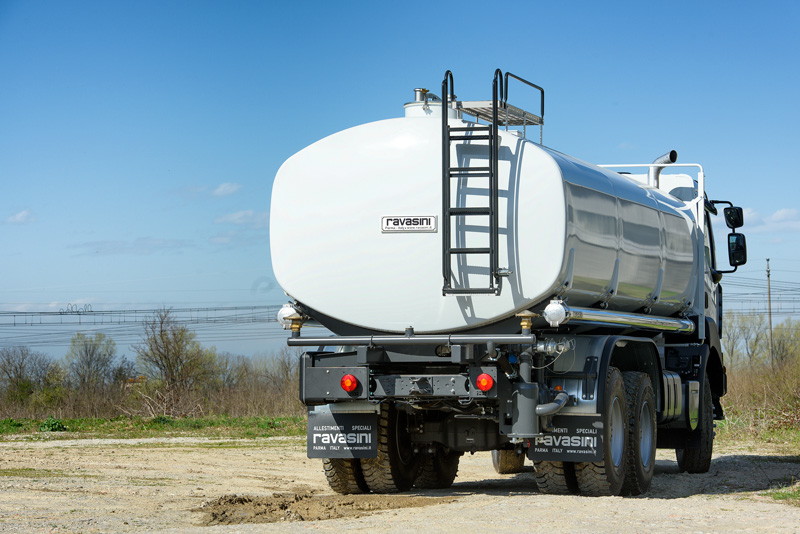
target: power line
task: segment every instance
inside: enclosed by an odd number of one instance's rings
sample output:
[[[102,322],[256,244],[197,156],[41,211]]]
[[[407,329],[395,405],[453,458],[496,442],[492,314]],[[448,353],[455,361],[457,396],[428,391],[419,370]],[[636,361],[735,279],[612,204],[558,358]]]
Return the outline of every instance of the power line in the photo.
[[[19,346],[51,347],[68,345],[76,332],[103,333],[114,339],[117,344],[126,345],[141,341],[143,333],[142,326],[164,308],[96,310],[87,305],[79,306],[69,305],[57,311],[22,312],[16,311],[0,311],[0,347]],[[281,305],[203,307],[169,308],[174,324],[192,328],[198,341],[204,343],[214,343],[230,341],[267,341],[288,337],[277,325],[276,315]]]

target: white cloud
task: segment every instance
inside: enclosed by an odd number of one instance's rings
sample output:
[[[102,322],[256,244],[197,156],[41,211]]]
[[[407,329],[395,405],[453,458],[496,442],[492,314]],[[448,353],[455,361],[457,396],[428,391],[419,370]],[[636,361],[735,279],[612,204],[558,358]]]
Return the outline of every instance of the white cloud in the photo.
[[[35,219],[31,211],[26,209],[12,215],[6,219],[6,223],[11,224],[24,224],[29,223],[34,221]]]
[[[212,193],[215,196],[227,196],[235,193],[241,188],[241,184],[235,183],[226,183],[228,182],[220,184]]]
[[[257,212],[253,210],[243,210],[221,216],[215,219],[215,223],[221,224],[225,223],[239,225],[247,225],[256,228],[266,227],[268,218],[268,212]]]
[[[226,245],[232,243],[233,237],[229,235],[218,235],[210,238],[210,243],[217,245]]]
[[[770,215],[763,216],[756,211],[749,208],[744,208],[744,217],[745,225],[742,231],[749,233],[779,233],[800,232],[800,212],[794,208],[785,208],[779,209]]]

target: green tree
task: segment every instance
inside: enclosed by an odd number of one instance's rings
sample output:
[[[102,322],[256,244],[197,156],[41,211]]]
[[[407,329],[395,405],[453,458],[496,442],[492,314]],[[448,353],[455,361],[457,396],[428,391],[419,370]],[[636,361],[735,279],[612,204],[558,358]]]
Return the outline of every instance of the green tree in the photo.
[[[53,364],[47,356],[41,353],[35,352],[24,346],[8,347],[0,349],[0,388],[7,403],[20,404],[27,400],[44,382]]]

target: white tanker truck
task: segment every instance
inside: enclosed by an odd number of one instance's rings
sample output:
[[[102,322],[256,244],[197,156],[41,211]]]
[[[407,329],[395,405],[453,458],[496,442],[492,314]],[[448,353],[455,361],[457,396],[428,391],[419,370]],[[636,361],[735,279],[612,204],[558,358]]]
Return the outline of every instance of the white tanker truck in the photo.
[[[496,70],[490,101],[458,101],[451,71],[446,72],[440,97],[418,88],[403,117],[364,124],[326,137],[287,159],[276,176],[272,195],[270,233],[273,267],[277,281],[292,300],[279,312],[279,321],[290,331],[289,346],[309,347],[300,364],[300,398],[308,407],[308,457],[322,459],[329,485],[339,493],[406,491],[411,488],[446,488],[453,484],[463,452],[492,451],[495,470],[502,473],[520,472],[526,457],[533,462],[538,489],[544,493],[598,495],[640,494],[648,491],[654,470],[656,448],[675,448],[681,470],[707,472],[711,459],[715,420],[724,418],[720,399],[726,392],[726,376],[720,340],[722,325],[722,277],[747,261],[741,209],[726,201],[707,200],[703,168],[696,164],[677,165],[674,150],[649,165],[594,166],[543,146],[544,89],[521,78]],[[724,203],[730,270],[718,269],[710,217]],[[534,94],[538,115],[508,103],[509,82]],[[335,335],[308,335],[304,326],[323,326]],[[538,142],[527,137],[539,130]]]

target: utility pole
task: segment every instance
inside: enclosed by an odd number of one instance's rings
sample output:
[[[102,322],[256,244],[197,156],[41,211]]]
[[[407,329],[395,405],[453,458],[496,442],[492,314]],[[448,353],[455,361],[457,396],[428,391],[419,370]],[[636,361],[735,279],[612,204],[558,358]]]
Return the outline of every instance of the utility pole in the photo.
[[[772,323],[771,304],[770,270],[769,262],[769,258],[766,259],[767,267],[766,271],[767,277],[768,303],[768,313],[769,335],[769,349],[770,363],[772,368],[774,369],[773,335]]]

